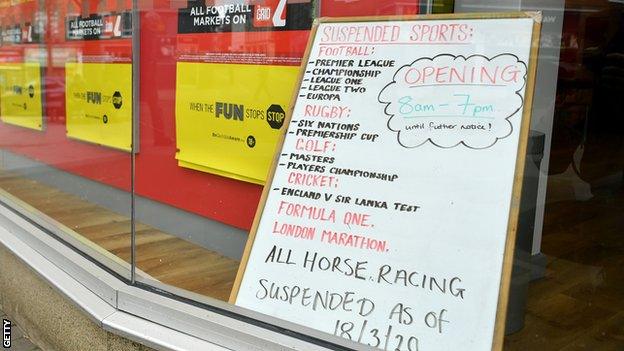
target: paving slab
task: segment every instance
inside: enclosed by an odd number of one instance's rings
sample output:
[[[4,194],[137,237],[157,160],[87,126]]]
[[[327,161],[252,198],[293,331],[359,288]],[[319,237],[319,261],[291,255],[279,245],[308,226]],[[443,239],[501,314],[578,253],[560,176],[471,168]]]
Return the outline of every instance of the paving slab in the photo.
[[[41,351],[38,347],[29,340],[21,328],[16,324],[0,309],[0,317],[3,321],[7,320],[11,321],[11,347],[6,350],[19,351]]]

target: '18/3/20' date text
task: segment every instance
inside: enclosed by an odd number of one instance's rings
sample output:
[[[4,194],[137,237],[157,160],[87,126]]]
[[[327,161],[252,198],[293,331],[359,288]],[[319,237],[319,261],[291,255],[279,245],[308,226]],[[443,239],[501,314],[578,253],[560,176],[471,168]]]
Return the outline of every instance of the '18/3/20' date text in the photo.
[[[417,337],[413,336],[404,336],[397,333],[393,333],[393,326],[389,325],[383,328],[374,328],[370,326],[368,320],[364,320],[361,324],[357,325],[353,322],[337,320],[334,327],[334,335],[384,350],[397,351],[419,351],[419,341]]]

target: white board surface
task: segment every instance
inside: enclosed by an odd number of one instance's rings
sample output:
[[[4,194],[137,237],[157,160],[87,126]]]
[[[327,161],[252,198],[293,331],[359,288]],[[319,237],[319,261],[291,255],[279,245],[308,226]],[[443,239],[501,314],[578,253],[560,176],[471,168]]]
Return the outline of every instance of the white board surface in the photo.
[[[276,167],[235,304],[385,350],[490,350],[492,345],[525,96],[534,20],[530,18],[466,19],[329,23],[319,23],[291,120]]]

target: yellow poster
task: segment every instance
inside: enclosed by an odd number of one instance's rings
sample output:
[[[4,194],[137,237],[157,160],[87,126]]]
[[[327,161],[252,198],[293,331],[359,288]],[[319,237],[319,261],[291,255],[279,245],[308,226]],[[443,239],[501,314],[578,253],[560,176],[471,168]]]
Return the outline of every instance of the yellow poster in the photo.
[[[264,184],[275,150],[276,145],[290,102],[299,71],[299,66],[282,66],[177,62],[176,98],[176,133],[178,153],[176,157],[180,166],[259,184]]]
[[[434,0],[433,2],[432,13],[436,14],[441,13],[453,13],[454,11],[454,0]]]
[[[25,63],[0,63],[0,118],[3,122],[28,128],[38,130],[43,130],[43,115],[41,87],[41,67],[39,63],[35,62],[29,62]]]
[[[116,63],[66,63],[66,127],[68,137],[130,152],[132,140],[132,65]]]

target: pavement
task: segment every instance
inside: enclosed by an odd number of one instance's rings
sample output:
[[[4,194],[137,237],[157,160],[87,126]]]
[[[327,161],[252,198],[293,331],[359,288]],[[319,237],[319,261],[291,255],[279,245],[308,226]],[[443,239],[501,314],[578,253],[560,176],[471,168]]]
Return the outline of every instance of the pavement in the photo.
[[[4,348],[0,345],[0,350],[25,351],[41,351],[41,349],[39,348],[29,340],[27,336],[15,322],[2,311],[0,306],[0,315],[3,321],[2,326],[4,326],[4,321],[7,320],[11,321],[11,344],[10,348]]]

